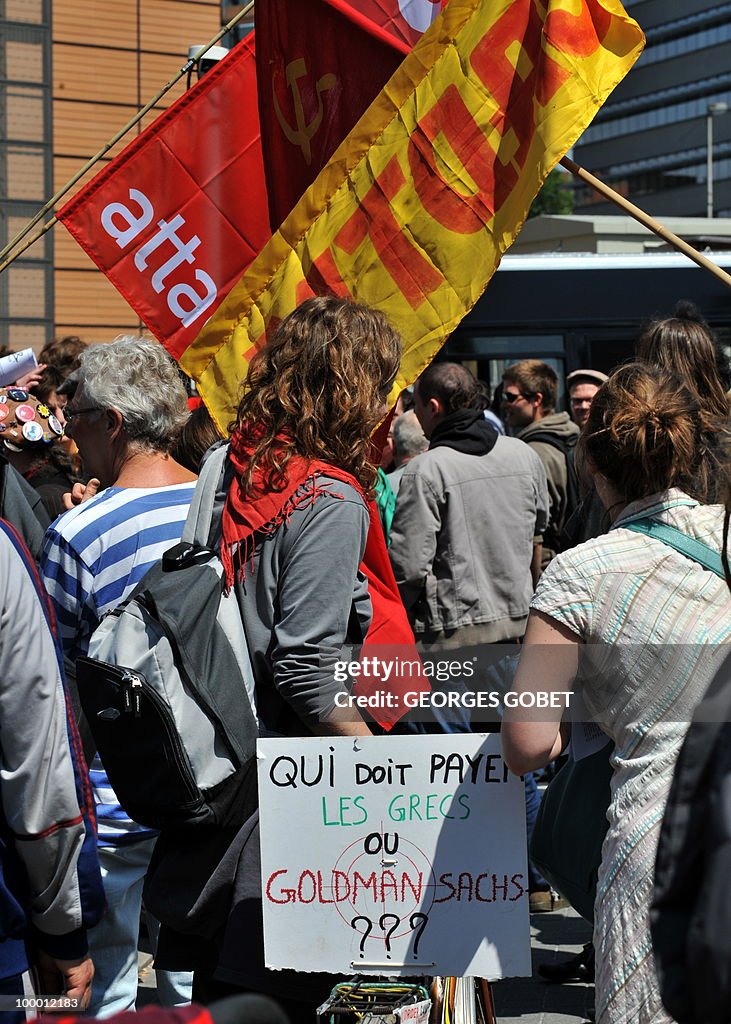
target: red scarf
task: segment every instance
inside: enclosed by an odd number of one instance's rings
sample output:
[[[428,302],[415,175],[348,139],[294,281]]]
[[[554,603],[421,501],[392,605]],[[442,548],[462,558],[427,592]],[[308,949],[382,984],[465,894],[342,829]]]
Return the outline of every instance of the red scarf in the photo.
[[[237,427],[232,436],[229,452],[230,460],[236,472],[225,502],[222,519],[222,540],[221,557],[229,589],[237,578],[243,578],[246,568],[253,555],[255,533],[271,535],[286,521],[296,509],[311,506],[320,494],[327,494],[342,500],[342,496],[317,481],[318,476],[326,476],[350,484],[366,502],[364,490],[353,475],[324,461],[309,460],[294,454],[286,464],[286,482],[281,490],[268,489],[263,471],[258,466],[253,475],[251,492],[246,497],[242,493],[241,482],[249,466],[255,446]]]
[[[263,473],[258,466],[253,475],[253,488],[247,496],[242,495],[241,481],[248,468],[256,444],[237,428],[232,435],[229,456],[236,473],[228,492],[223,510],[221,557],[229,589],[244,573],[254,554],[255,534],[271,535],[298,509],[312,505],[320,495],[326,494],[342,500],[344,496],[317,478],[327,477],[348,484],[361,495],[368,510],[370,522],[364,557],[359,569],[367,577],[373,615],[361,655],[402,658],[405,662],[418,660],[413,633],[399,595],[375,501],[366,499],[364,489],[352,474],[327,462],[292,456],[286,466],[286,482],[282,490],[267,489]],[[407,689],[418,692],[430,689],[426,676],[401,678],[398,673],[393,673],[387,686],[399,695]],[[387,730],[408,710],[399,703],[396,707],[369,707],[370,714]],[[362,694],[383,690],[384,684],[375,677],[360,680],[355,692]]]

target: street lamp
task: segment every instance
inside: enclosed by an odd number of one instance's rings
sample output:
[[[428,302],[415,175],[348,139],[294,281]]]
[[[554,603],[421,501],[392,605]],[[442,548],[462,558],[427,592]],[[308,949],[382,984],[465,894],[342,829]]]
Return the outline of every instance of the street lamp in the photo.
[[[729,106],[726,102],[721,101],[708,104],[707,109],[707,218],[714,218],[713,159],[713,118],[728,112]]]

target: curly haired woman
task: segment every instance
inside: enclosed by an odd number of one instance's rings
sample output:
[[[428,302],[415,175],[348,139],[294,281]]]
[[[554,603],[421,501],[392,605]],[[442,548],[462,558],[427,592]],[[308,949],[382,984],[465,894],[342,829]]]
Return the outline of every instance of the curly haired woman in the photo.
[[[335,714],[335,695],[343,686],[334,681],[334,668],[345,644],[362,642],[372,617],[367,584],[360,570],[371,521],[366,503],[376,479],[369,436],[383,415],[400,360],[400,340],[383,314],[345,300],[324,297],[308,300],[285,319],[250,367],[232,432],[225,483],[221,550],[228,583],[236,589],[256,680],[257,713],[262,735],[367,735],[371,730],[355,712]],[[295,1021],[315,1020],[315,1008],[327,996],[333,980],[326,976],[267,970],[264,965],[258,823],[256,814],[233,836],[219,835],[213,879],[199,877],[204,896],[185,929],[206,928],[209,933],[181,944],[181,936],[162,931],[158,962],[195,967],[194,999],[204,1003],[231,992],[249,991],[274,995]],[[180,864],[181,878],[188,879],[196,870],[185,860]],[[184,857],[196,852],[178,842],[178,854]],[[205,893],[220,894],[213,908]],[[163,854],[158,867],[165,870]]]

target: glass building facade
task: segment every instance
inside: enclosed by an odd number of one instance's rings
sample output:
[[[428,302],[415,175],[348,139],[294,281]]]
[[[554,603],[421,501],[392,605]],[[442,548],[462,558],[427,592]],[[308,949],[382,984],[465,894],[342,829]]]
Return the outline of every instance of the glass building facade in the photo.
[[[575,159],[648,212],[670,216],[705,216],[707,207],[707,124],[710,104],[728,104],[728,111],[712,117],[714,216],[731,216],[731,3],[706,0],[625,0],[625,7],[644,29],[648,41],[644,52],[625,80],[619,85],[575,146]],[[576,213],[614,213],[617,209],[589,189],[582,187],[576,195]]]

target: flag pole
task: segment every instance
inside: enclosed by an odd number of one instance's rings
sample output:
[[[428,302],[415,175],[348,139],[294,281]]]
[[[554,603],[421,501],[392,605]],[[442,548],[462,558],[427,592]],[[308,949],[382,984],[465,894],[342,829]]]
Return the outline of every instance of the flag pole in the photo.
[[[699,266],[709,271],[731,288],[731,275],[635,205],[591,173],[568,157],[564,157],[559,163],[580,180],[588,184],[598,192],[694,262]]]
[[[250,0],[213,38],[207,45],[203,46],[197,57],[188,59],[175,75],[169,80],[147,104],[143,107],[93,156],[84,165],[34,216],[24,227],[0,252],[0,273],[56,224],[57,219],[54,215],[32,239],[16,252],[9,259],[5,259],[18,244],[53,207],[102,157],[106,155],[121,138],[145,116],[174,85],[196,65],[198,59],[227,33],[233,29],[254,7],[254,0]]]
[[[57,218],[54,214],[29,240],[26,236],[37,221],[37,219],[27,225],[3,252],[10,251],[22,238],[26,238],[24,244],[18,247],[0,263],[0,274],[50,230],[54,227],[57,222]]]

